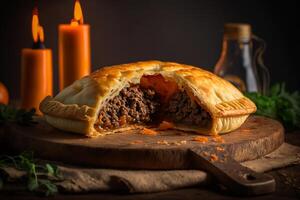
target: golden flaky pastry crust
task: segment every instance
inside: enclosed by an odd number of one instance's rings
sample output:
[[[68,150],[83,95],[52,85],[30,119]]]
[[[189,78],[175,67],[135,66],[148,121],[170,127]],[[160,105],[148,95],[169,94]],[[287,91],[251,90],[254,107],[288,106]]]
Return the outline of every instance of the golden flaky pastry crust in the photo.
[[[47,97],[40,103],[40,109],[45,115],[47,122],[57,128],[64,130],[83,134],[91,137],[111,133],[113,131],[99,132],[94,129],[94,124],[97,119],[100,109],[104,106],[106,102],[114,97],[125,87],[129,86],[129,83],[139,84],[140,80],[143,75],[149,75],[160,74],[166,78],[170,78],[176,81],[179,86],[183,88],[190,94],[194,95],[196,100],[205,110],[209,112],[212,118],[212,122],[210,128],[194,128],[179,126],[174,127],[182,130],[191,130],[199,133],[212,135],[220,133],[225,133],[239,128],[249,115],[257,110],[254,103],[244,96],[240,91],[227,81],[209,72],[199,68],[187,65],[169,62],[151,61],[144,61],[101,68],[90,75],[76,81],[62,91],[55,97]],[[124,130],[130,127],[125,127]]]

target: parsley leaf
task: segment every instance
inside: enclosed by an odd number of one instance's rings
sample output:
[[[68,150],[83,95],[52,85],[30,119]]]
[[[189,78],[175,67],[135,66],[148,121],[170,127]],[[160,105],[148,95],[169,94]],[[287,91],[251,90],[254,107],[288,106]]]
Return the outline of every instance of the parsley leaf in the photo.
[[[276,84],[272,86],[268,95],[262,95],[256,92],[246,93],[245,95],[253,101],[257,105],[257,110],[255,114],[264,116],[276,119],[282,122],[286,129],[291,129],[300,128],[300,96],[298,92],[291,93],[286,91],[284,82],[281,84]]]
[[[27,111],[28,110],[22,109],[17,109],[6,105],[0,104],[0,124],[7,122],[17,122],[18,124],[25,125],[29,125],[33,123],[34,123],[33,118],[34,115],[36,111],[34,108]]]
[[[57,167],[57,166],[48,163],[44,164],[39,164],[33,157],[33,152],[24,152],[21,154],[16,156],[0,155],[0,169],[7,167],[13,167],[19,170],[26,172],[27,186],[28,190],[33,192],[42,193],[46,196],[50,196],[54,195],[59,192],[56,186],[55,182],[60,180],[61,176]],[[0,189],[2,188],[6,177],[0,175]]]

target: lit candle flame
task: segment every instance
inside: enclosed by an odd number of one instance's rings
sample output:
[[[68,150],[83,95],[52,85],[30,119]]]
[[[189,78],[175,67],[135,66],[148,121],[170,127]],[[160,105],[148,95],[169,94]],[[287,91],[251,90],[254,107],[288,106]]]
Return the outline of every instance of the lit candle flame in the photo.
[[[38,31],[39,29],[38,33],[39,39],[40,42],[44,42],[44,33],[42,25],[41,27],[40,25]]]
[[[39,25],[38,10],[39,9],[35,8],[33,9],[32,24],[32,34],[33,40],[36,44],[39,40],[39,42],[44,42],[44,34],[43,27]]]
[[[71,22],[72,27],[73,26],[76,26],[80,24],[83,24],[83,15],[81,7],[79,0],[77,0],[75,1],[74,10],[74,17]]]

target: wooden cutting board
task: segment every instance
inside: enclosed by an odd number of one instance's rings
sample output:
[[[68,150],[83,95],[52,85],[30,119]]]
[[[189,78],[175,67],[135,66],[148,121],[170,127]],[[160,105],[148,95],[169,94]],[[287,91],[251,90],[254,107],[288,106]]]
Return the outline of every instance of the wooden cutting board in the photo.
[[[46,159],[61,161],[68,163],[98,167],[136,169],[186,169],[191,168],[204,169],[210,172],[222,183],[231,189],[243,194],[259,194],[271,192],[275,189],[275,183],[273,178],[266,175],[256,173],[242,166],[238,162],[255,159],[271,152],[279,147],[284,141],[284,130],[281,124],[274,120],[262,117],[252,116],[237,130],[228,134],[222,135],[221,138],[209,137],[207,142],[203,143],[194,140],[198,135],[191,133],[171,130],[162,132],[154,136],[141,134],[141,131],[136,130],[95,138],[86,138],[80,135],[64,132],[54,128],[49,125],[40,118],[37,119],[38,124],[27,127],[15,125],[6,125],[3,136],[8,147],[15,151],[33,150],[38,157]]]

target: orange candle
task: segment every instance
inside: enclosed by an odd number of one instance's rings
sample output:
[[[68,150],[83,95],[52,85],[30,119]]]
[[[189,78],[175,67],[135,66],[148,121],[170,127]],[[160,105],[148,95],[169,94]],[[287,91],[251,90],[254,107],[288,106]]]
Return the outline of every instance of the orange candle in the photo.
[[[76,0],[74,8],[74,17],[70,24],[63,24],[59,25],[59,85],[61,90],[71,84],[76,80],[81,78],[86,75],[90,73],[90,26],[87,24],[83,24],[83,17],[81,8],[80,4],[78,0]]]
[[[21,56],[22,54],[21,63],[21,107],[26,109],[35,108],[40,115],[39,104],[44,97],[48,95],[52,95],[52,53],[51,49],[46,49],[44,45],[44,35],[42,26],[40,26],[39,22],[37,9],[35,8],[33,13],[32,22],[32,34],[34,42],[32,48],[28,48],[22,49]]]

